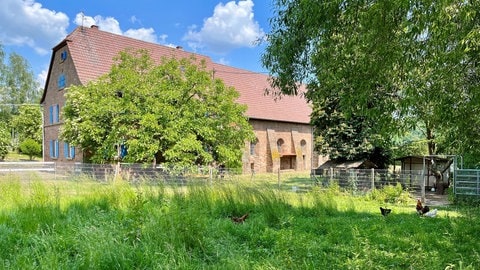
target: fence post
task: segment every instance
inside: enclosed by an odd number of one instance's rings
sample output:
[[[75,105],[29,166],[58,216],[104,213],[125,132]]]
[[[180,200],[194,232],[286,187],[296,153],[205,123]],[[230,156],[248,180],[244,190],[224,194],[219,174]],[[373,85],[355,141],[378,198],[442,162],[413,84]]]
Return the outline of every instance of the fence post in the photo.
[[[333,180],[333,175],[334,171],[333,173],[333,167],[331,167],[329,168],[330,176],[329,181],[329,185],[332,184]]]
[[[421,198],[422,202],[425,202],[426,200],[425,185],[426,183],[425,172],[423,169],[422,173],[423,172],[422,178],[423,178],[421,189]]]
[[[375,169],[373,168],[371,168],[371,189],[374,190],[375,188]]]

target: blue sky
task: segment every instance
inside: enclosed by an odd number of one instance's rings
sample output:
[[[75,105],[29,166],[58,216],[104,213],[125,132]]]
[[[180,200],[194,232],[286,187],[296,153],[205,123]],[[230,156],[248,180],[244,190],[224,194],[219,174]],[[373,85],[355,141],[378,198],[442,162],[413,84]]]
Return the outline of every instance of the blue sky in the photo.
[[[6,53],[14,52],[24,57],[29,63],[37,78],[43,85],[50,61],[52,48],[79,25],[89,26],[95,24],[102,30],[124,35],[168,46],[182,46],[184,50],[209,56],[215,62],[224,64],[257,72],[265,72],[260,63],[260,57],[266,45],[256,45],[255,41],[264,36],[269,30],[268,20],[272,15],[272,0],[241,0],[229,1],[207,0],[181,0],[169,1],[147,0],[108,0],[86,1],[40,0],[0,0],[0,43]]]

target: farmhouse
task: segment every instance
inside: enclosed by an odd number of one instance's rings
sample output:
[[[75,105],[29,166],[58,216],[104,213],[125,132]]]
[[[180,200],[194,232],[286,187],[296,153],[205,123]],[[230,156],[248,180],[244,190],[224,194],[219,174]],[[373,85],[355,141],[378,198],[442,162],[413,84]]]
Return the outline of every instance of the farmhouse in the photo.
[[[243,170],[246,174],[252,171],[259,172],[275,172],[279,170],[292,170],[301,171],[310,169],[318,166],[319,158],[313,151],[312,127],[309,125],[311,108],[303,97],[298,96],[292,97],[288,96],[277,99],[265,94],[265,89],[269,88],[268,76],[216,63],[206,56],[191,53],[179,48],[168,47],[102,31],[96,26],[91,27],[78,27],[57,45],[53,49],[52,55],[44,92],[41,101],[43,107],[44,119],[43,157],[44,161],[53,161],[65,163],[72,162],[83,162],[85,154],[79,147],[60,140],[60,135],[62,123],[62,108],[65,103],[65,93],[70,85],[83,85],[98,78],[102,75],[108,73],[113,63],[113,59],[121,51],[128,49],[145,49],[149,51],[152,58],[157,61],[164,57],[188,58],[194,55],[196,59],[204,60],[207,66],[217,78],[221,78],[226,85],[234,87],[240,94],[237,102],[248,105],[247,115],[256,135],[256,140],[251,142],[245,142],[243,161]]]

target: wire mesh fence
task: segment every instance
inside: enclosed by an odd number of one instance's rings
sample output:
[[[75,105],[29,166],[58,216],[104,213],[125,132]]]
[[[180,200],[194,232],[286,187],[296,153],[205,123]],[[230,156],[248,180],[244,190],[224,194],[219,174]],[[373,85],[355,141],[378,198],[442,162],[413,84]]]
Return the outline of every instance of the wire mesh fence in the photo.
[[[392,185],[401,184],[404,189],[415,190],[420,190],[421,186],[423,183],[423,171],[419,170],[395,171],[375,169],[343,169],[329,168],[331,169],[313,170],[311,175],[316,184],[323,186],[328,186],[336,182],[341,188],[357,191],[367,191],[376,188],[381,188],[386,185]]]
[[[221,168],[197,166],[187,167],[173,167],[155,166],[143,164],[131,164],[127,163],[107,164],[71,163],[41,162],[0,162],[0,176],[7,176],[22,180],[72,180],[82,178],[87,178],[98,181],[107,182],[119,177],[129,182],[136,183],[142,182],[174,184],[185,184],[189,181],[198,181],[231,180],[240,177],[242,171],[238,170]]]
[[[245,180],[260,183],[268,183],[275,187],[296,192],[305,192],[314,186],[327,187],[336,182],[342,189],[361,192],[366,192],[374,188],[381,188],[386,185],[395,185],[399,182],[405,189],[414,190],[419,190],[422,182],[422,171],[410,171],[394,172],[387,170],[365,169],[343,169],[313,170],[309,172],[280,171],[264,174],[258,174],[254,171],[245,175],[240,169],[207,166],[173,167],[156,166],[141,164],[130,164],[126,163],[108,164],[37,162],[0,162],[0,176],[8,176],[23,180],[64,180],[87,179],[103,182],[109,182],[119,177],[131,183],[142,183],[176,185],[185,185],[191,183],[210,184],[214,182],[228,182]]]

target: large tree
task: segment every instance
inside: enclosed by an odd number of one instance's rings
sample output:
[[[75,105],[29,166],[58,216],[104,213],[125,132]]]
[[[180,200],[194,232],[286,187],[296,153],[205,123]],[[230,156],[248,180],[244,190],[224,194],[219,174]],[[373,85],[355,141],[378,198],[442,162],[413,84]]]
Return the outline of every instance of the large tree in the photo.
[[[26,131],[32,139],[41,142],[41,117],[39,100],[40,98],[40,92],[39,83],[34,79],[34,75],[27,60],[21,56],[15,53],[5,54],[0,43],[0,121],[6,124],[4,126],[13,136],[9,136],[10,141],[9,146],[17,147],[20,136],[20,143],[23,139]],[[12,120],[20,115],[19,113],[31,112],[32,106],[36,107],[36,112],[26,117],[21,116],[16,120]]]
[[[275,17],[271,19],[272,30],[267,38],[268,46],[262,58],[263,64],[275,75],[272,84],[287,94],[297,94],[299,81],[308,84],[307,96],[314,105],[313,123],[318,117],[317,111],[327,112],[322,107],[333,99],[337,100],[333,112],[342,115],[350,129],[358,132],[359,137],[376,138],[381,135],[382,140],[372,140],[373,144],[388,142],[394,136],[412,130],[421,130],[431,155],[437,153],[437,144],[453,126],[458,126],[457,110],[464,107],[466,97],[475,92],[466,80],[467,74],[477,74],[477,65],[473,65],[467,52],[468,45],[478,48],[478,12],[480,5],[477,1],[409,1],[405,0],[389,1],[336,0],[330,1],[297,0],[276,0],[275,5]],[[316,129],[317,134],[325,138],[325,132],[335,132],[337,122],[327,128]],[[367,130],[354,127],[356,121],[365,122],[369,136],[361,135]],[[462,120],[472,118],[472,113]],[[337,136],[337,140],[342,140],[342,136]]]
[[[42,143],[42,114],[41,110],[40,105],[35,105],[24,105],[19,107],[18,115],[14,115],[12,119],[12,125],[16,131],[18,141],[22,142],[27,139],[31,139],[40,144]]]
[[[253,140],[253,131],[245,115],[246,107],[235,102],[239,94],[234,88],[225,86],[221,80],[213,78],[213,74],[207,70],[204,62],[193,59],[162,58],[160,65],[155,65],[147,51],[125,51],[121,52],[110,72],[98,80],[91,82],[84,86],[71,86],[66,94],[66,102],[63,113],[64,123],[62,137],[72,144],[81,146],[83,150],[90,154],[94,162],[110,162],[119,152],[113,145],[119,145],[119,149],[126,150],[126,155],[121,155],[125,162],[162,162],[180,165],[199,164],[223,164],[227,166],[240,166],[245,140]]]
[[[5,123],[1,122],[0,123],[0,161],[5,159],[6,156],[10,150],[11,146],[11,136],[9,131]]]
[[[36,80],[29,64],[25,58],[13,52],[7,55],[4,53],[3,48],[0,43],[0,118],[6,122],[10,120],[12,116],[18,114],[18,111],[22,104],[38,104],[41,93],[39,84]]]

